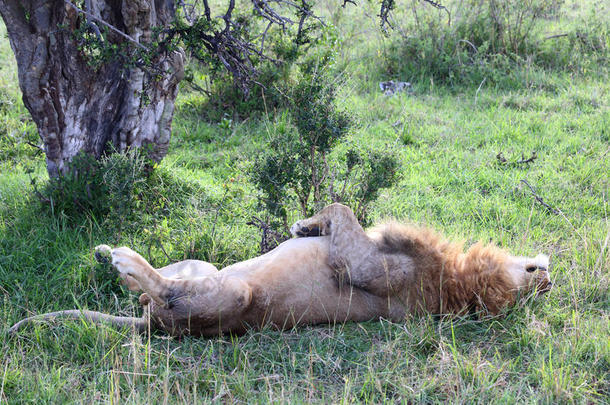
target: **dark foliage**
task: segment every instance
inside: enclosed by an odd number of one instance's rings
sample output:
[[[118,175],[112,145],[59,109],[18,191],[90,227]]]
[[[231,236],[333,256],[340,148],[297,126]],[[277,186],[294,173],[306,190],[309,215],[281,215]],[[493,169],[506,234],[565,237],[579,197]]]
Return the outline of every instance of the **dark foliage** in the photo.
[[[381,189],[392,186],[397,179],[398,161],[395,155],[390,151],[381,152],[373,151],[364,152],[350,149],[343,155],[333,157],[333,151],[353,126],[353,120],[346,112],[338,110],[335,105],[336,85],[324,71],[326,66],[303,64],[303,79],[287,90],[290,115],[286,112],[278,119],[274,127],[275,132],[268,144],[266,153],[257,159],[252,174],[253,181],[262,193],[264,207],[287,229],[288,214],[294,201],[302,217],[309,216],[330,202],[342,202],[352,205],[360,221],[366,221],[366,211],[369,204],[377,198]]]
[[[138,227],[150,221],[157,222],[170,214],[171,210],[188,205],[190,196],[203,196],[204,192],[195,185],[176,179],[167,171],[159,168],[152,170],[153,162],[149,161],[139,149],[134,149],[124,154],[114,153],[97,160],[90,155],[82,153],[76,156],[71,163],[71,169],[65,174],[52,178],[39,190],[35,181],[32,180],[33,187],[44,208],[52,215],[66,217],[74,226],[89,218],[99,222],[107,222],[108,227],[114,229],[119,234],[127,228]]]

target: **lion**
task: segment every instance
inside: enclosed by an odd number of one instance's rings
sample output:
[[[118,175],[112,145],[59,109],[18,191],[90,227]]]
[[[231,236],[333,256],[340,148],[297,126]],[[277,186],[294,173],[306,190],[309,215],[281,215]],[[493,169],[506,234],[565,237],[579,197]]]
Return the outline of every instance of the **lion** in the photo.
[[[365,232],[348,206],[336,203],[325,208],[313,217],[296,222],[291,228],[292,238],[264,255],[228,266],[220,271],[210,263],[196,260],[187,260],[158,269],[153,268],[142,256],[127,247],[111,249],[104,244],[96,248],[96,258],[102,262],[106,254],[130,290],[143,292],[139,300],[146,310],[141,318],[113,316],[92,311],[71,310],[55,312],[24,319],[11,328],[12,333],[35,320],[82,317],[97,322],[107,322],[116,326],[132,326],[138,330],[159,329],[173,335],[191,335],[211,337],[227,333],[241,334],[252,328],[274,327],[281,330],[303,325],[365,321],[384,318],[398,323],[410,314],[458,315],[473,312],[496,315],[517,302],[520,297],[547,292],[552,286],[548,270],[549,258],[542,253],[532,258],[511,255],[496,246],[477,243],[464,252],[460,244],[450,242],[431,230],[389,222]]]

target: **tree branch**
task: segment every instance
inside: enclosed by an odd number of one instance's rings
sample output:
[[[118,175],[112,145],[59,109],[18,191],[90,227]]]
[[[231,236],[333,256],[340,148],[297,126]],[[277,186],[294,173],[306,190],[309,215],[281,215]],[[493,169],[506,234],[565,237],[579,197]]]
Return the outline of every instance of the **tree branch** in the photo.
[[[83,10],[74,4],[69,0],[64,0],[64,2],[73,8],[73,9],[89,18],[90,18],[100,23],[119,35],[123,37],[132,43],[144,50],[149,51],[149,48],[140,43],[132,37],[110,24],[98,17],[94,15],[87,11]]]

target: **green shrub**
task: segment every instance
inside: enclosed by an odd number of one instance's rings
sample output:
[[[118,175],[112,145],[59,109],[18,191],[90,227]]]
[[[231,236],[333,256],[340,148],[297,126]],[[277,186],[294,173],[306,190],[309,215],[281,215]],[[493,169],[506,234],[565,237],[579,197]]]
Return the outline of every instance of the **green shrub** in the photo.
[[[377,199],[382,189],[388,189],[395,185],[399,177],[399,171],[400,167],[396,152],[390,149],[382,151],[374,150],[360,151],[353,149],[349,149],[343,158],[345,170],[340,177],[332,179],[330,195],[333,202],[342,202],[352,207],[359,221],[365,224],[369,222],[367,212],[369,205]],[[341,189],[336,186],[340,185]]]
[[[425,83],[431,82],[447,85],[478,85],[485,79],[490,83],[506,88],[520,87],[532,80],[532,70],[551,69],[582,72],[607,66],[608,58],[608,21],[597,15],[578,17],[575,23],[563,28],[567,31],[554,36],[545,31],[548,22],[562,16],[563,1],[553,0],[492,0],[488,1],[468,0],[463,2],[445,4],[451,11],[450,20],[443,11],[436,12],[429,9],[413,8],[413,18],[406,25],[402,36],[394,35],[384,62],[384,69],[390,76]]]
[[[135,149],[125,153],[114,153],[97,160],[92,156],[84,153],[77,155],[71,162],[71,169],[68,173],[51,179],[39,190],[34,179],[32,181],[35,191],[44,208],[48,209],[51,215],[66,217],[70,223],[79,224],[86,218],[92,218],[99,223],[105,223],[116,230],[120,236],[121,231],[155,222],[170,215],[172,209],[189,206],[191,198],[205,198],[202,190],[197,185],[176,179],[168,170],[152,167],[152,163],[139,150]]]
[[[146,179],[144,159],[136,151],[128,154],[112,154],[98,161],[92,156],[85,153],[78,154],[70,163],[70,170],[58,177],[50,178],[48,182],[38,194],[41,201],[50,209],[52,214],[62,214],[70,218],[80,218],[84,215],[103,217],[112,212],[125,217],[132,211],[135,204],[134,196],[140,194],[142,185]]]
[[[331,202],[343,202],[352,206],[360,220],[366,222],[366,213],[368,205],[377,198],[380,190],[392,186],[397,178],[398,160],[392,152],[360,151],[349,149],[341,156],[333,156],[333,150],[345,137],[353,125],[352,119],[346,112],[335,109],[336,83],[323,71],[325,67],[313,64],[304,68],[304,78],[288,91],[289,111],[281,115],[273,126],[273,131],[265,152],[256,160],[252,174],[253,183],[261,190],[263,206],[279,221],[286,231],[288,227],[288,213],[296,208],[304,218]]]

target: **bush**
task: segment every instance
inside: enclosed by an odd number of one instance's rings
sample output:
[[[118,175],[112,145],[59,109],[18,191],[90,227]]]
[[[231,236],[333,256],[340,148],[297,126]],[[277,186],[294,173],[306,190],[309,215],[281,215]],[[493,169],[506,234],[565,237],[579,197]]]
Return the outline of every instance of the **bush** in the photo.
[[[345,170],[340,177],[331,179],[329,194],[333,202],[342,202],[352,207],[359,221],[365,224],[369,222],[367,214],[369,205],[377,199],[381,190],[393,187],[399,178],[399,163],[396,154],[391,150],[377,151],[373,150],[359,151],[350,148],[343,158]],[[336,188],[338,183],[342,189]]]
[[[92,156],[84,153],[78,155],[71,161],[71,168],[68,173],[51,179],[39,190],[33,178],[32,182],[36,193],[44,208],[49,210],[51,215],[66,217],[69,223],[78,224],[90,217],[99,223],[103,222],[120,233],[124,230],[142,226],[151,222],[156,222],[169,215],[172,208],[185,207],[190,203],[189,199],[193,196],[204,198],[204,192],[196,185],[175,179],[168,171],[159,168],[153,169],[152,163],[138,149],[123,153],[114,153],[97,160]]]
[[[333,149],[346,135],[353,125],[351,117],[346,113],[335,108],[335,85],[329,76],[318,71],[324,67],[310,65],[302,79],[288,93],[291,114],[283,113],[273,127],[274,131],[264,154],[256,160],[252,174],[253,181],[262,193],[264,206],[280,223],[286,231],[288,227],[288,212],[296,208],[303,217],[311,216],[314,212],[331,202],[344,202],[353,206],[359,219],[366,222],[367,206],[377,198],[380,190],[392,186],[397,178],[398,160],[392,152],[364,152],[350,148],[344,155],[332,158]]]
[[[463,2],[444,5],[452,9],[450,21],[445,13],[413,8],[414,19],[404,28],[404,35],[393,38],[384,63],[386,72],[391,76],[413,81],[428,82],[432,79],[436,83],[451,85],[478,85],[484,80],[503,87],[518,87],[528,80],[528,72],[532,69],[580,70],[579,65],[585,68],[604,67],[608,61],[607,36],[609,23],[598,16],[591,15],[566,28],[567,32],[555,36],[543,32],[548,20],[557,18],[561,13],[563,0],[492,0],[488,1],[468,0]]]
[[[85,216],[100,218],[113,211],[122,216],[128,215],[135,203],[133,196],[139,194],[141,185],[145,180],[144,166],[145,162],[138,153],[133,152],[128,155],[118,154],[113,154],[98,161],[92,156],[85,153],[80,153],[71,161],[69,169],[66,174],[51,178],[39,193],[35,181],[32,181],[39,198],[50,211],[52,215],[62,214],[71,219],[78,220]]]

